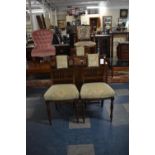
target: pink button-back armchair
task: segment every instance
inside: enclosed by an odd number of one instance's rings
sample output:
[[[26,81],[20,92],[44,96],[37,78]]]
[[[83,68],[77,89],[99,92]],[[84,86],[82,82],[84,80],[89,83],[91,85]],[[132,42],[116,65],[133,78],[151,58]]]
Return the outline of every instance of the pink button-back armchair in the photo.
[[[33,31],[32,34],[32,38],[34,42],[35,47],[32,49],[31,56],[34,57],[45,57],[52,56],[56,55],[56,51],[54,46],[52,44],[53,36],[53,32],[49,31],[51,30],[44,29],[40,29],[40,30]]]

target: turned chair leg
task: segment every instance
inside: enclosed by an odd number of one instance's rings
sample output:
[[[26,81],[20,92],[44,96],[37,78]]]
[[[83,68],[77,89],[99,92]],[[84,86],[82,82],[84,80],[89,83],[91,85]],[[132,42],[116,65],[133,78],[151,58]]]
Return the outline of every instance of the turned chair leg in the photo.
[[[52,125],[51,116],[51,111],[50,102],[46,101],[47,111],[48,116],[49,124]]]
[[[101,108],[103,108],[104,100],[101,100]]]
[[[110,112],[111,110],[110,115],[110,120],[112,123],[113,115],[113,105],[114,97],[112,97],[111,99]]]
[[[79,120],[78,109],[78,102],[76,101],[73,102],[73,107],[75,115],[77,122],[78,124]]]
[[[85,123],[85,116],[86,106],[86,102],[84,101],[82,101],[82,106],[83,118],[83,123]]]

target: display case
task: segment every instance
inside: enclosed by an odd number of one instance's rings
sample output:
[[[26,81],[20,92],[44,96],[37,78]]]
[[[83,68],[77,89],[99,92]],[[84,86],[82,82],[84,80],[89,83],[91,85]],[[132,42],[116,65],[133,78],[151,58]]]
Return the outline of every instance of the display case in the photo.
[[[112,28],[112,16],[103,16],[103,31],[106,32],[111,30]]]

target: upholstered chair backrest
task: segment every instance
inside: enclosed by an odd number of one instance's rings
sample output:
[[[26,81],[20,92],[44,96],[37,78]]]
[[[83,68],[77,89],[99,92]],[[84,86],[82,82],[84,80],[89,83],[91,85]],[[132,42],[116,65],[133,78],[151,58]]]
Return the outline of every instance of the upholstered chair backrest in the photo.
[[[57,55],[56,58],[56,68],[59,69],[64,68],[68,68],[68,56],[66,55]]]
[[[87,55],[87,59],[88,67],[98,67],[99,65],[99,54],[97,53],[93,54],[89,54]]]
[[[76,56],[84,56],[85,54],[85,47],[83,46],[77,46],[76,49]]]
[[[37,30],[32,33],[32,37],[36,48],[45,49],[51,48],[52,45],[51,45],[53,38],[53,32],[49,31],[51,30],[43,29],[39,29],[41,30]]]
[[[90,26],[88,25],[84,26],[77,26],[77,39],[78,41],[85,40],[90,40]]]

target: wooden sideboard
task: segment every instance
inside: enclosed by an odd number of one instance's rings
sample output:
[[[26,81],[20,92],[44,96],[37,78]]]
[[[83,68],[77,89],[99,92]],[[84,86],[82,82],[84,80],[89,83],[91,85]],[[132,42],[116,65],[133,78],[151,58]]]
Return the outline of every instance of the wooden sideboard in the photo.
[[[94,36],[92,36],[92,39],[94,39],[96,43],[96,50],[99,54],[100,52],[100,55],[107,55],[105,56],[109,58],[110,56],[110,35],[108,34],[97,34]]]
[[[68,44],[54,44],[54,45],[56,49],[56,55],[70,55],[70,45]]]

